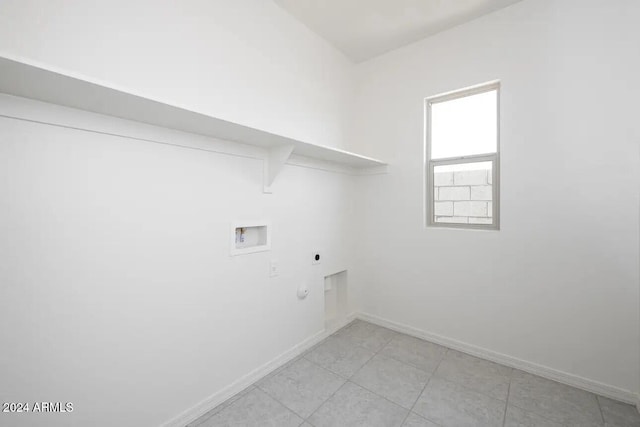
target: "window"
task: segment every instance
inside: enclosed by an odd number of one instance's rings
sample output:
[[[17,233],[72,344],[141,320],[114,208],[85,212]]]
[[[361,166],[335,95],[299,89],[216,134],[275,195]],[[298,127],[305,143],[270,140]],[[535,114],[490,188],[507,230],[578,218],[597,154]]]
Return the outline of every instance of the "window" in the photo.
[[[495,82],[471,88],[427,98],[425,109],[426,131],[425,158],[427,226],[464,228],[499,229],[499,83]]]

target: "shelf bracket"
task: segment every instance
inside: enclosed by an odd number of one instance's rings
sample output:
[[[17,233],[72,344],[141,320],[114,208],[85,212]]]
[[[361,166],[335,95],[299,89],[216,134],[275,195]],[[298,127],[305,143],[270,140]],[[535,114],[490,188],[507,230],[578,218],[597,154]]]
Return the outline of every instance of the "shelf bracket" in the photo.
[[[271,186],[276,178],[291,155],[294,148],[294,144],[288,144],[277,146],[268,149],[267,154],[264,160],[264,186],[263,193],[272,193]]]

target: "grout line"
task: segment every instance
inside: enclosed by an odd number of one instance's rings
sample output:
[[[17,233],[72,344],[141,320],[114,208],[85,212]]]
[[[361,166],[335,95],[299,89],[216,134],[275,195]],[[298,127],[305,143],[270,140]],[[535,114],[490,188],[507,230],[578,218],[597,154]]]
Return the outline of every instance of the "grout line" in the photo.
[[[350,378],[352,378],[361,370],[388,345],[391,341],[397,334],[395,331],[391,331],[395,334],[376,351],[373,354],[357,371],[353,373]],[[358,346],[359,345],[354,343],[354,345]],[[373,350],[369,349],[367,350],[371,351]],[[376,325],[374,325],[378,327],[380,326]],[[386,329],[388,328],[383,328]],[[363,348],[365,347],[360,347]]]
[[[332,374],[337,376],[344,380],[345,380],[345,382],[349,381],[349,377],[347,377],[342,374],[333,371],[319,364],[312,360],[305,358],[305,360],[329,372]],[[365,364],[370,360],[369,358]],[[352,376],[355,375],[354,373]]]
[[[340,332],[348,329],[353,326],[353,325],[358,318],[341,328],[336,331],[332,334],[326,337],[311,348],[306,351],[299,356],[327,370],[332,373],[337,375],[347,380],[350,378],[338,373],[330,370],[316,363],[312,360],[306,357],[307,355],[325,343],[328,338],[332,338],[341,340],[342,338],[336,335]],[[354,346],[368,351],[373,351],[355,343],[349,343]],[[369,358],[365,364],[370,360]],[[368,321],[364,323],[369,323]]]
[[[272,398],[298,416],[303,419],[303,423],[301,425],[308,421],[308,417],[309,418],[322,406],[330,399],[332,398],[334,394],[348,382],[348,379],[306,358],[302,354],[300,356],[289,362],[281,367],[276,374],[266,376],[255,382],[253,385],[260,390]],[[268,377],[273,377],[278,375],[300,359],[302,359],[323,370],[330,374],[334,375],[346,381],[328,397],[320,403],[320,405],[306,418],[289,407],[272,395],[267,391],[258,385],[258,382],[260,382]],[[345,328],[349,326],[350,325],[346,325]]]
[[[298,416],[298,418],[302,419],[302,423],[300,425],[305,424],[306,418],[301,415],[283,403],[281,401],[266,390],[259,386],[258,382],[265,378],[261,378],[261,379],[257,381],[252,385],[256,388],[277,402],[289,411]],[[285,364],[283,368],[278,373],[278,374],[286,369],[294,360]]]
[[[361,322],[392,331],[393,335],[376,351],[367,360],[364,364],[349,377],[339,374],[306,358],[305,354],[309,353],[311,349],[284,365],[279,371],[280,372],[288,365],[301,358],[324,370],[341,378],[345,381],[339,388],[320,404],[307,418],[302,417],[258,386],[257,383],[267,377],[266,376],[258,380],[249,386],[243,391],[237,394],[243,393],[252,387],[256,388],[263,392],[290,411],[298,416],[310,424],[309,419],[322,407],[330,400],[334,397],[337,392],[350,383],[368,391],[378,397],[383,399],[404,410],[408,409],[369,389],[350,380],[376,356],[382,352],[391,342],[396,336],[403,335],[411,336],[364,320],[360,320]],[[407,419],[414,409],[429,384],[434,377],[439,367],[450,353],[457,350],[438,344],[436,344],[424,339],[415,337],[418,340],[439,346],[446,350],[431,373],[422,390],[405,416],[402,423],[406,422]],[[559,422],[533,411],[520,407],[509,402],[511,387],[515,373],[520,370],[512,367],[509,376],[508,389],[503,416],[503,421],[502,426],[506,426],[506,417],[507,409],[510,404],[515,407],[527,412],[538,415],[542,418],[552,422]],[[340,332],[353,327],[355,322],[351,322],[324,339],[313,347],[316,347],[325,342],[327,338],[333,337]],[[441,379],[445,381],[462,387],[470,391],[490,397],[484,393],[474,389],[470,388],[463,384],[443,378]],[[604,418],[600,401],[595,393],[592,393],[596,399],[602,421],[604,422]],[[390,356],[388,357],[407,366],[419,369],[419,368]],[[371,350],[353,342],[349,342],[350,346],[356,347],[370,351]],[[423,415],[417,414],[431,422],[438,424]],[[226,406],[224,402],[218,406],[225,405],[221,410],[223,410],[234,402]],[[507,366],[496,362],[488,361],[501,366]],[[487,360],[476,356],[470,356],[482,360]],[[424,372],[429,372],[422,369],[420,369]],[[213,416],[221,411],[217,411]]]
[[[512,378],[514,370],[512,367],[509,375],[509,379],[508,390],[505,402],[505,409],[503,417],[503,427],[505,427],[506,423],[506,416],[509,403],[510,393]]]
[[[404,410],[408,409],[371,390],[350,380],[367,365],[370,361],[384,350],[396,336],[407,335],[373,323],[361,320],[361,322],[372,325],[376,327],[392,331],[393,335],[376,351],[368,358],[366,362],[349,377],[344,376],[335,372],[308,359],[305,356],[311,349],[298,357],[290,361],[278,370],[278,374],[289,365],[302,358],[316,366],[344,380],[344,383],[333,393],[318,406],[309,416],[305,418],[288,407],[257,385],[262,380],[273,375],[268,375],[258,380],[236,395],[245,393],[252,388],[256,388],[299,417],[310,424],[309,419],[322,407],[337,394],[348,382],[367,391],[379,397]],[[450,353],[456,350],[419,338],[415,338],[421,341],[437,345],[445,349],[445,351],[430,375],[427,381],[411,407],[407,412],[402,422],[404,423],[413,411],[418,402],[440,366]],[[509,404],[511,384],[513,383],[514,373],[518,370],[512,367],[509,376],[508,389],[503,416],[503,427],[506,423],[506,412]],[[325,342],[327,338],[331,337],[354,326],[354,322],[351,322],[324,339],[315,346],[318,346]],[[490,397],[484,393],[468,387],[462,384],[443,378],[441,379],[445,381],[462,387],[470,391]],[[527,412],[530,412],[550,421],[557,422],[537,413],[513,404],[511,405]],[[210,416],[212,417],[241,399],[237,399],[233,402],[227,405],[225,401],[220,406],[224,407],[220,410]],[[390,356],[388,357],[404,365],[419,369],[419,368]],[[598,405],[602,420],[604,421],[602,410],[598,396],[594,394]],[[349,342],[350,346],[373,351],[353,342]],[[423,415],[417,414],[431,422],[436,423]],[[488,361],[501,366],[506,366],[499,363]],[[422,368],[421,371],[429,373]],[[483,360],[487,359],[477,358]]]
[[[330,400],[334,397],[336,393],[344,387],[349,381],[347,380],[323,402],[306,418],[304,420],[305,422],[309,422],[310,424],[312,423],[308,420],[321,408]]]
[[[448,351],[453,351],[458,352],[470,357],[511,369],[510,377],[514,372],[519,371],[531,376],[553,382],[572,389],[581,391],[595,396],[607,397],[601,395],[593,391],[588,390],[568,384],[555,379],[548,378],[535,373],[531,373],[520,368],[511,366],[498,361],[492,360],[481,355],[476,355],[465,350],[453,348],[447,346],[407,332],[402,332],[396,329],[392,329],[386,326],[370,321],[361,319],[361,321],[369,323],[394,331],[401,335],[403,335],[438,346],[445,348]],[[468,390],[479,393],[496,400],[502,401],[502,400],[488,395],[475,389],[470,388],[463,384],[443,378],[445,381],[462,386]],[[635,405],[610,397],[606,398],[628,405]],[[529,412],[537,413],[530,410],[514,405],[512,405]]]
[[[374,391],[352,381],[350,378],[352,378],[362,369],[376,356],[391,343],[392,340],[397,336],[406,334],[391,330],[391,329],[366,321],[361,320],[361,322],[391,331],[394,333],[389,340],[368,359],[351,377],[347,378],[345,384],[348,382],[362,388],[404,410],[408,410],[404,418],[401,425],[405,422],[408,417],[412,412],[417,402],[424,391],[440,365],[445,358],[447,353],[452,349],[418,338],[415,339],[437,345],[445,349],[445,351],[432,372],[430,372],[399,360],[391,356],[387,356],[391,359],[407,366],[409,366],[430,374],[429,378],[410,409],[408,409],[390,400]],[[356,343],[349,343],[353,346],[362,348],[369,351],[372,351]],[[354,322],[353,322],[335,333],[345,330],[352,326]],[[334,396],[332,395],[320,406],[324,405],[329,400]],[[428,419],[420,414],[420,416],[437,425],[434,421]]]
[[[501,353],[434,333],[418,329],[414,327],[399,323],[365,312],[359,312],[356,318],[435,345],[439,345],[479,359],[522,372],[535,377],[556,383],[569,388],[605,398],[607,398],[625,405],[638,406],[640,412],[640,405],[636,395],[629,391],[575,375]],[[444,229],[459,230],[459,228],[441,227]],[[633,398],[628,398],[621,395],[633,394]]]
[[[552,423],[558,424],[562,424],[564,422],[557,419],[553,419],[549,417],[546,415],[544,415],[537,411],[526,408],[524,408],[518,405],[513,403],[509,403],[509,405],[519,409],[523,411],[524,412],[535,415],[543,419]]]
[[[255,388],[262,392],[270,398],[272,399],[279,404],[284,408],[292,413],[297,416],[305,422],[305,418],[301,415],[293,410],[276,398],[266,391],[256,385]]]
[[[392,359],[403,364],[417,369],[423,372],[430,374],[430,377],[435,371],[435,369],[431,372],[423,368],[424,367],[417,366],[413,364],[399,359],[392,355],[388,355],[384,354],[384,356]],[[449,348],[418,338],[412,337],[409,335],[403,333],[397,332],[397,335],[404,335],[426,343],[440,347],[446,350],[443,355],[444,358],[444,354],[446,354]],[[440,360],[436,366],[436,370],[439,365]],[[393,337],[385,347],[393,340]]]
[[[408,417],[413,411],[418,401],[423,394],[431,380],[434,376],[439,367],[446,357],[450,349],[443,347],[447,349],[446,350],[440,359],[440,360],[433,371],[416,399],[413,404],[403,422],[404,423]],[[429,421],[437,424],[432,420],[420,414],[418,414]]]
[[[308,359],[311,362],[343,378],[348,382],[350,381],[350,378],[352,378],[383,349],[388,345],[393,338],[391,338],[388,342],[383,345],[380,349],[376,351],[365,361],[363,365],[354,372],[351,376],[347,377],[327,369]],[[373,351],[370,349],[368,349],[355,343],[350,342],[349,344],[356,347],[369,351]],[[394,330],[393,333],[397,334]],[[344,328],[340,330],[348,329]],[[376,326],[380,327],[377,324]],[[369,322],[364,322],[367,323]],[[388,328],[383,328],[386,329]]]
[[[345,379],[345,381],[339,388],[320,404],[318,408],[311,413],[304,421],[310,424],[309,419],[328,401],[341,389],[348,383],[350,383],[367,391],[406,411],[408,412],[403,419],[402,424],[403,424],[411,413],[420,396],[433,376],[432,372],[429,379],[416,399],[411,408],[404,407],[395,402],[394,402],[372,390],[360,384],[353,382],[350,378],[354,377],[356,374],[390,343],[393,338],[393,336],[389,341],[372,355],[351,377],[347,378],[328,369],[310,360],[306,359],[311,363],[333,374]],[[279,401],[257,385],[254,386],[264,392],[284,406],[288,409],[291,409]],[[444,354],[433,371],[434,372],[444,359]],[[407,366],[413,366],[395,359],[392,359]],[[351,344],[356,347],[364,348],[354,343]],[[301,415],[296,413],[299,417]],[[292,410],[292,412],[296,412]]]
[[[326,339],[332,337],[336,339],[342,340],[343,339],[349,341],[350,345],[366,350],[368,352],[372,352],[373,350],[339,336],[336,336],[339,332],[344,331],[352,327],[356,320],[360,319],[355,319],[354,321],[344,327],[340,329],[317,344],[311,349],[310,349],[301,356],[306,358],[305,355],[326,341]],[[371,323],[366,321],[360,320],[360,322],[366,323],[380,328],[388,330],[395,334],[383,345],[383,347],[373,353],[373,354],[365,363],[367,363],[374,357],[384,348],[388,345],[395,336],[401,334],[388,328]],[[330,371],[348,380],[350,377],[344,377],[343,375]],[[350,376],[354,376],[361,368],[360,368]],[[312,361],[308,359],[307,360]]]
[[[369,392],[380,398],[405,411],[407,411],[407,414],[403,420],[403,422],[411,411],[411,410],[404,407],[395,402],[394,402],[387,398],[368,388],[352,381],[348,380],[347,382],[352,384]]]
[[[506,402],[505,400],[499,399],[495,397],[491,396],[485,392],[470,387],[460,382],[454,381],[448,378],[440,377],[438,379],[445,382],[449,383],[462,388],[472,393],[479,394],[490,399],[499,401],[500,402]]]
[[[307,421],[323,406],[341,389],[348,383],[350,383],[362,388],[372,393],[377,396],[382,398],[399,407],[405,409],[399,405],[358,384],[355,383],[349,380],[354,376],[367,364],[383,349],[385,348],[398,333],[392,330],[393,334],[389,340],[379,349],[355,372],[348,378],[336,373],[329,371],[345,379],[345,383],[322,403],[305,421]],[[337,331],[336,332],[342,331],[348,329],[354,325],[355,321]],[[362,322],[381,328],[389,330],[388,328],[385,328],[378,325],[375,325],[369,322],[361,321]],[[349,343],[353,346],[363,348],[370,351],[372,350],[367,349],[355,343]],[[309,361],[313,363],[317,365],[314,361]],[[321,366],[324,370],[329,370],[325,368]]]
[[[512,403],[511,402],[510,406],[517,408],[527,413],[535,415],[549,422],[562,425],[563,421],[562,421],[555,419],[549,418],[549,417],[545,415],[541,415],[540,412],[525,408],[522,407]]]
[[[601,404],[600,400],[598,397],[598,395],[595,395],[595,400],[596,398],[597,404],[599,409],[603,424],[605,424],[605,421]]]
[[[259,389],[298,416],[303,420],[301,425],[307,422],[311,424],[308,420],[314,414],[343,387],[348,382],[348,378],[346,378],[306,358],[305,356],[310,350],[302,354],[297,358],[284,365],[278,370],[277,375],[286,369],[287,366],[302,358],[306,361],[340,378],[345,380],[343,384],[321,403],[308,417],[304,417],[294,411],[285,404],[281,402],[259,386],[257,383],[273,375],[266,376],[256,381],[253,385]],[[321,341],[314,346],[315,347],[322,344],[328,338],[334,335],[338,332],[349,328],[353,325],[354,321],[353,321],[339,329],[332,334]]]
[[[248,394],[249,390],[255,388],[253,384],[237,393],[215,407],[187,425],[187,427],[196,427],[202,424],[222,411],[234,403],[242,398],[244,394]]]
[[[329,337],[325,337],[324,339],[303,353],[295,357],[266,375],[258,379],[244,389],[232,396],[189,424],[188,427],[191,427],[194,422],[198,421],[199,422],[192,427],[196,427],[216,415],[242,398],[240,397],[231,402],[229,402],[237,396],[247,394],[253,389],[257,389],[264,393],[289,410],[302,419],[303,419],[303,425],[306,419],[292,410],[259,386],[258,383],[268,378],[276,376],[290,365],[303,358],[307,361],[333,374],[345,379],[345,383],[347,379],[323,367],[304,357],[305,354],[325,341]],[[355,322],[353,321],[334,332],[331,336],[343,329],[347,329]],[[200,422],[201,419],[210,412],[216,410],[217,408],[221,408]]]
[[[187,425],[186,427],[197,427],[203,424],[210,419],[214,417],[230,407],[242,399],[254,389],[257,388],[253,383],[244,389],[240,391],[215,407],[209,411]],[[210,412],[214,412],[213,413],[207,416]]]
[[[562,421],[548,417],[547,415],[537,411],[522,407],[514,403],[510,403],[507,399],[507,404],[517,408],[527,413],[533,414],[547,421],[558,424],[562,424]],[[517,371],[523,372],[528,375],[529,375],[549,381],[557,383],[561,385],[566,386],[579,391],[584,391],[575,387],[560,383],[556,381],[547,379],[534,374],[529,373],[516,368],[512,368],[512,370],[508,392],[508,400],[510,396],[511,383],[513,379],[513,374]],[[603,424],[604,426],[604,418],[598,397],[598,395],[594,393],[585,391],[586,392],[595,396],[602,419]]]
[[[263,389],[259,386],[255,384],[255,388],[256,388],[267,395],[269,397],[275,401],[289,411],[297,416],[303,420],[303,424],[306,420],[305,417],[295,411],[291,408],[286,405],[274,396],[267,391]]]

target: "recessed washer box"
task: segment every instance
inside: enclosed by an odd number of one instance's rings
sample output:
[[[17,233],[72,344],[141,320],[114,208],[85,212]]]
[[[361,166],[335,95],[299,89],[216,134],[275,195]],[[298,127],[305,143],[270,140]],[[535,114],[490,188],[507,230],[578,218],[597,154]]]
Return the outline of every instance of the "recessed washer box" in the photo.
[[[269,221],[260,220],[262,221],[234,221],[231,226],[230,245],[230,255],[234,256],[270,250],[271,240],[271,227]]]

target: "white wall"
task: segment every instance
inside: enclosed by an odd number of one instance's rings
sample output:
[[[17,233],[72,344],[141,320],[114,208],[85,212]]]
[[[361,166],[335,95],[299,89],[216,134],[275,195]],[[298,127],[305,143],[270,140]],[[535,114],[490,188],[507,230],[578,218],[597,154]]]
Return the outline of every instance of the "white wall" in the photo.
[[[11,425],[156,426],[166,422],[324,329],[323,275],[348,268],[350,249],[342,237],[351,231],[353,176],[287,165],[273,184],[273,194],[262,194],[262,160],[177,147],[16,120],[0,118],[0,323],[2,384],[0,402],[62,401],[75,403],[73,414],[1,414]],[[229,256],[230,223],[236,219],[270,219],[273,227],[272,251],[234,257]],[[204,148],[216,148],[216,141],[109,118],[109,125],[124,133]],[[70,110],[31,101],[28,111],[53,117]],[[89,113],[74,113],[78,127],[106,120]],[[24,102],[3,96],[0,103],[3,114]],[[307,300],[297,300],[296,288],[306,281],[312,290]],[[319,247],[325,251],[323,264],[311,266],[311,252]],[[269,259],[279,260],[280,276],[269,279]]]
[[[16,416],[11,422],[17,425],[159,425],[217,393],[223,393],[236,381],[324,329],[322,276],[348,268],[350,249],[341,238],[351,230],[352,176],[287,165],[276,181],[273,195],[262,194],[262,151],[245,147],[237,151],[250,157],[233,157],[0,118],[0,238],[0,316],[2,401],[40,400],[74,402],[73,415]],[[48,0],[0,1],[0,54],[22,58],[76,75],[86,76],[135,93],[242,124],[308,142],[343,148],[353,94],[352,65],[343,55],[271,2],[259,0],[121,1]],[[121,128],[123,134],[216,148],[229,146],[190,135],[33,104],[33,112],[51,116],[77,114],[74,126]],[[229,258],[229,225],[235,219],[266,219],[273,223],[273,251]],[[307,280],[312,292],[306,301],[298,301],[295,288]],[[276,278],[268,279],[269,259],[277,259],[282,273]],[[324,264],[311,267],[311,251],[324,249]],[[2,99],[1,107],[29,112],[31,107]]]
[[[341,147],[345,145],[344,130],[352,100],[352,66],[344,56],[281,9],[273,1],[255,0],[197,0],[181,1],[123,0],[101,1],[71,0],[3,0],[0,4],[0,54],[23,57],[69,72],[87,76],[156,99],[238,123],[312,143]]]
[[[367,287],[363,306],[367,313],[437,335],[586,379],[589,384],[602,383],[602,389],[628,398],[638,392],[638,184],[640,166],[637,151],[640,138],[637,114],[640,28],[637,24],[640,3],[629,0],[526,0],[508,8],[357,66],[359,87],[354,132],[355,150],[390,161],[390,175],[362,178],[357,272],[350,276]],[[501,230],[497,232],[424,228],[423,223],[423,98],[495,79],[502,80],[501,115]]]
[[[351,177],[288,165],[277,179],[273,195],[262,195],[262,162],[254,157],[233,157],[0,118],[0,257],[0,315],[2,400],[74,401],[73,415],[36,418],[47,425],[159,425],[323,329],[322,276],[349,267],[349,286],[366,285],[365,311],[373,315],[595,381],[618,391],[638,392],[638,255],[638,132],[634,99],[638,99],[637,2],[530,0],[358,66],[355,77],[346,59],[268,1],[123,2],[30,1],[0,3],[0,52],[25,57],[236,122],[307,141],[344,147],[354,76],[360,84],[351,148],[391,161],[391,174],[359,178],[355,189]],[[492,232],[424,229],[422,193],[423,97],[497,78],[502,80],[502,231]],[[273,220],[273,252],[228,258],[228,222],[241,217]],[[322,247],[329,259],[319,272],[306,259],[313,248]],[[307,301],[297,301],[294,291],[302,279],[311,282],[312,292]],[[278,258],[282,276],[268,280],[268,260]],[[351,261],[348,237],[357,239],[357,267]],[[198,137],[171,133],[165,137],[184,142]],[[18,416],[12,422],[33,425],[34,417]],[[140,132],[163,136],[167,131],[145,127]]]

